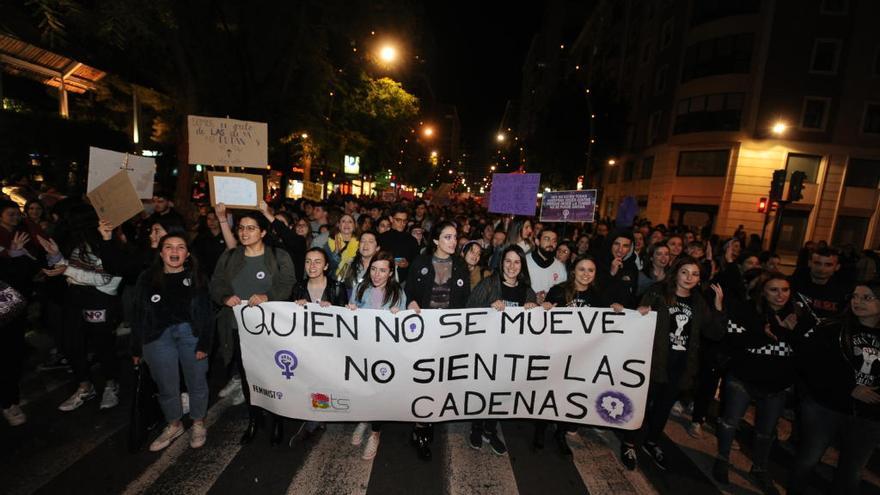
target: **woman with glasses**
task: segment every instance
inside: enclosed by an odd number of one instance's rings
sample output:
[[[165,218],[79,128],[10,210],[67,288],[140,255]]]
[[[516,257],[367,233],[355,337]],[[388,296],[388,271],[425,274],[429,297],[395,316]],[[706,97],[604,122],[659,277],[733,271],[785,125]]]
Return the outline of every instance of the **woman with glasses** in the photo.
[[[242,362],[239,335],[232,308],[244,303],[254,307],[268,301],[287,301],[295,280],[295,271],[290,257],[285,250],[274,248],[265,244],[264,239],[267,233],[268,223],[263,215],[251,211],[240,218],[237,228],[238,236],[238,247],[225,252],[218,261],[210,286],[211,297],[222,309],[218,317],[218,339],[226,338],[219,346],[227,365],[234,363],[238,367],[243,396],[249,401],[250,392]],[[254,406],[249,406],[249,422],[240,442],[246,444],[252,441],[263,420],[262,410]],[[274,445],[280,443],[283,433],[283,422],[276,416],[270,441]]]
[[[804,387],[801,396],[801,440],[792,471],[788,489],[789,494],[804,493],[806,487],[812,485],[810,476],[814,466],[819,463],[826,449],[836,438],[839,452],[837,467],[834,475],[833,492],[843,494],[858,493],[862,470],[880,443],[880,344],[880,281],[876,280],[857,283],[847,309],[842,316],[826,320],[807,336],[797,353],[800,375]]]

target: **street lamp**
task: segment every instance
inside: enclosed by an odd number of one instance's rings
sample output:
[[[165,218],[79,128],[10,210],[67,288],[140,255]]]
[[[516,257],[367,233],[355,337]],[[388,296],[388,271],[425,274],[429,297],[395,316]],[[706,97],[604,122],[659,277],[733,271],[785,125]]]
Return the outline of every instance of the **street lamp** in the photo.
[[[496,141],[500,143],[501,142],[505,141],[506,137],[505,134],[501,133],[498,133],[496,136]]]
[[[612,159],[609,159],[608,161],[608,165],[612,166],[616,164],[616,160]]]
[[[780,136],[786,132],[787,128],[787,124],[782,121],[778,121],[773,125],[772,130],[773,134]]]
[[[381,61],[387,64],[390,64],[396,61],[398,54],[397,50],[393,45],[387,44],[380,48],[379,53],[379,57]]]
[[[423,129],[423,134],[424,136],[429,138],[433,136],[434,134],[434,129],[430,126],[425,126]]]

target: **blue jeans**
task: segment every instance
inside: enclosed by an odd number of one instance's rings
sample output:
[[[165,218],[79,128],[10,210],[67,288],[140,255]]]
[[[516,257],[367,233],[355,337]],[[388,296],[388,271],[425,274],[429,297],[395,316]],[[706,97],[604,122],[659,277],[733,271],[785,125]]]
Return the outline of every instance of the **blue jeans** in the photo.
[[[159,389],[159,403],[167,422],[179,421],[182,416],[182,407],[180,397],[180,389],[179,364],[182,369],[190,400],[190,416],[194,421],[205,418],[208,402],[208,388],[206,376],[208,369],[208,359],[196,360],[195,356],[198,339],[194,336],[189,323],[180,323],[166,328],[159,338],[143,346],[143,357],[150,367],[151,374]]]
[[[880,422],[841,413],[827,408],[804,394],[801,404],[801,444],[793,465],[788,490],[789,494],[802,493],[809,482],[810,474],[814,466],[819,463],[825,450],[839,436],[839,456],[837,468],[835,472],[832,492],[836,494],[854,494],[858,493],[862,470],[880,442]]]
[[[730,451],[738,425],[753,399],[756,403],[755,432],[755,446],[752,459],[754,470],[766,470],[768,460],[772,444],[775,438],[778,420],[784,410],[787,394],[786,390],[775,392],[766,392],[759,390],[730,373],[725,377],[724,398],[724,410],[718,431],[718,457],[725,460],[729,459]]]

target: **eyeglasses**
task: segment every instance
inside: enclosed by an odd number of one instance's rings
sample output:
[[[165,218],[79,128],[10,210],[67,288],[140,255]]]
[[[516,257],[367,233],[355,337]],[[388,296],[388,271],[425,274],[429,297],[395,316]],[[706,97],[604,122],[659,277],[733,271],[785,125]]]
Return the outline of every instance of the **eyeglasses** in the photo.
[[[240,232],[245,231],[249,232],[253,232],[258,231],[259,227],[255,225],[241,225],[236,229]]]
[[[857,294],[852,294],[851,297],[852,300],[858,302],[870,303],[875,302],[879,299],[877,296],[870,294],[863,295]]]

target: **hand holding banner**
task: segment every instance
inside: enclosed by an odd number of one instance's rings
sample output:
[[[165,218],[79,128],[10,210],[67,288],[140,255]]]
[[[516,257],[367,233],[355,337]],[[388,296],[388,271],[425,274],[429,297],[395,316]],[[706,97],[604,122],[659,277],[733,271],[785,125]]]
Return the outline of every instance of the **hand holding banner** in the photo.
[[[429,422],[480,419],[529,418],[635,429],[642,424],[649,380],[656,313],[643,316],[633,310],[617,313],[603,308],[507,309],[502,312],[490,309],[400,311],[396,315],[386,311],[298,305],[290,302],[272,302],[253,307],[242,305],[234,308],[240,335],[243,361],[251,388],[251,403],[280,415],[314,421],[384,421]]]

